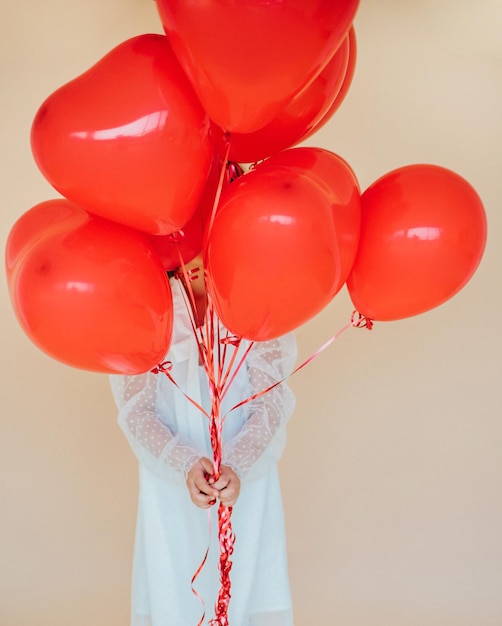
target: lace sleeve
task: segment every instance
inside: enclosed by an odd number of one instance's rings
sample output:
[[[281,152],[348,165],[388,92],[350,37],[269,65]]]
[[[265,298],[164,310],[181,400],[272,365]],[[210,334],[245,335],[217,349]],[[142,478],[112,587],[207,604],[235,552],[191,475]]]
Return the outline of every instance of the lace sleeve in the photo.
[[[239,433],[226,443],[223,452],[223,463],[232,467],[241,478],[255,479],[265,474],[271,466],[278,461],[284,449],[286,438],[286,423],[292,414],[295,404],[294,395],[286,383],[282,383],[270,391],[250,402],[250,414]],[[289,375],[293,369],[297,354],[294,334],[289,334],[276,339],[255,344],[249,355],[247,365],[252,396],[265,389]]]
[[[204,455],[184,442],[179,435],[173,434],[170,430],[161,420],[156,409],[157,375],[150,373],[136,376],[110,376],[110,382],[115,401],[119,410],[118,422],[125,434],[132,449],[140,462],[157,475],[164,479],[177,482],[184,481],[187,473],[196,461]]]

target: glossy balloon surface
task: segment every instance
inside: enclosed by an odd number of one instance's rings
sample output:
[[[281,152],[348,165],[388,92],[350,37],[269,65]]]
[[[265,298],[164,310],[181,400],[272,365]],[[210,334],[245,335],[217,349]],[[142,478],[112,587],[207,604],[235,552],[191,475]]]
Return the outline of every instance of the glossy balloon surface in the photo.
[[[173,53],[166,37],[162,35],[141,35],[120,44],[87,71],[50,95],[39,109],[33,123],[31,136],[33,153],[40,170],[56,190],[85,209],[101,216],[153,234],[168,234],[180,229],[194,213],[206,182],[214,150],[208,137],[209,121]]]
[[[322,71],[342,42],[356,14],[358,0],[284,0],[277,2],[258,0],[219,0],[215,2],[187,2],[183,0],[157,0],[158,10],[166,32],[205,109],[213,121],[225,131],[246,133],[255,131],[269,123],[290,99],[305,87]]]
[[[469,280],[480,263],[486,242],[486,217],[481,199],[471,185],[459,175],[442,167],[426,164],[417,164],[403,167],[383,175],[362,194],[362,221],[360,242],[355,262],[347,283],[353,304],[359,312],[374,320],[394,320],[420,314],[442,304],[457,293]]]
[[[343,171],[329,181],[321,180],[322,176],[317,149],[297,149],[282,153],[260,165],[230,185],[224,193],[208,238],[205,261],[207,270],[209,290],[221,320],[236,335],[260,341],[273,338],[300,326],[327,305],[344,282],[347,268],[343,259],[354,255],[354,251],[346,254],[340,249],[345,245],[352,249],[357,244],[359,217],[359,199],[357,183],[348,167],[340,159],[339,166]],[[335,217],[339,210],[348,214],[339,220]],[[341,189],[338,198],[334,189],[341,180]]]
[[[57,200],[36,206],[19,219],[13,227],[8,239],[6,251],[8,284],[13,306],[21,326],[33,343],[50,356],[69,365],[86,370],[108,373],[139,374],[150,370],[163,359],[169,346],[172,328],[172,301],[170,287],[160,261],[142,234],[119,224],[92,215],[73,205]]]

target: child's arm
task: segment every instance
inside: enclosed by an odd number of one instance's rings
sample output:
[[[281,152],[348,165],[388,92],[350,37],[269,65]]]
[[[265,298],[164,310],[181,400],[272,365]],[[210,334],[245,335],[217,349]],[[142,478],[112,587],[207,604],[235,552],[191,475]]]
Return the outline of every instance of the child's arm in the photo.
[[[165,479],[178,482],[182,484],[191,469],[204,454],[183,441],[179,435],[174,435],[160,419],[156,411],[155,404],[157,385],[157,375],[150,373],[134,376],[109,376],[114,397],[119,410],[118,421],[139,461],[157,475]]]
[[[291,415],[295,404],[294,396],[286,383],[282,383],[270,391],[250,402],[250,415],[238,434],[225,444],[223,452],[223,463],[233,469],[240,478],[247,476],[256,478],[264,474],[280,457],[284,448],[286,423]],[[255,344],[249,354],[247,364],[252,396],[288,376],[293,369],[297,354],[295,340],[292,333],[272,340]]]
[[[148,373],[136,376],[111,376],[110,381],[114,397],[119,409],[118,421],[139,461],[151,471],[162,478],[182,484],[185,478],[191,499],[198,507],[207,508],[218,499],[227,506],[234,506],[240,491],[240,479],[232,468],[222,465],[218,482],[212,478],[213,464],[201,452],[184,442],[179,435],[174,435],[160,419],[156,411],[155,404],[157,378],[155,374]]]

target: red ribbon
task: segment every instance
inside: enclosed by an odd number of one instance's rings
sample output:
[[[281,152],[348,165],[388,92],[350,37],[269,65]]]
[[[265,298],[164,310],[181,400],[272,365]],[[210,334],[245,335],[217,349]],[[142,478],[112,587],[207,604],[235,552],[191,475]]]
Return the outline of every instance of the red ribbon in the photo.
[[[224,419],[234,410],[241,407],[249,402],[262,396],[275,388],[287,380],[310,363],[316,358],[335,341],[347,330],[352,327],[359,328],[365,328],[372,331],[373,325],[373,321],[356,311],[354,311],[351,316],[351,321],[342,328],[306,360],[298,366],[287,376],[271,385],[265,389],[256,393],[235,405],[228,412],[223,419]]]
[[[219,568],[221,585],[215,607],[215,618],[209,621],[210,626],[228,626],[228,610],[231,597],[231,588],[230,573],[232,566],[231,556],[232,556],[234,549],[235,536],[232,529],[231,521],[232,507],[226,507],[220,502],[218,510],[218,521],[219,533],[220,555]]]
[[[168,361],[165,361],[159,364],[151,370],[151,373],[157,374],[162,373],[167,373],[171,368],[172,370],[172,362]]]
[[[222,430],[224,422],[229,413],[262,396],[284,382],[315,359],[347,330],[352,327],[372,329],[373,321],[356,311],[352,313],[350,322],[341,329],[288,375],[267,388],[248,397],[231,408],[225,416],[221,416],[221,402],[254,345],[251,341],[235,366],[241,339],[227,333],[224,337],[220,337],[220,325],[209,296],[204,328],[198,328],[195,323],[194,310],[194,298],[186,270],[183,267],[187,296],[187,306],[201,357],[208,378],[211,400],[211,409],[209,413],[181,389],[171,375],[172,364],[169,360],[161,363],[151,371],[156,374],[163,373],[184,395],[187,399],[209,419],[209,430],[213,456],[214,479],[218,481],[222,458]],[[231,557],[234,551],[235,537],[231,523],[232,507],[226,507],[220,502],[218,509],[218,535],[220,554],[219,563],[220,587],[215,607],[215,617],[209,621],[210,626],[228,626],[228,612],[231,595],[231,583],[230,574],[232,567]],[[194,584],[207,561],[209,546],[191,581],[192,590],[203,606],[203,614],[197,626],[202,626],[206,614],[204,600],[196,590]],[[228,363],[226,357],[229,344],[235,348]],[[211,515],[208,511],[210,533],[211,536]]]
[[[189,315],[201,362],[207,375],[211,401],[211,409],[209,413],[182,390],[172,376],[165,363],[152,370],[156,373],[164,373],[192,404],[208,417],[210,437],[213,454],[213,474],[215,481],[219,479],[222,456],[222,436],[223,420],[221,414],[221,401],[235,374],[230,375],[234,368],[241,340],[227,332],[222,338],[220,325],[209,295],[204,323],[199,327],[196,322],[196,310],[194,294],[190,284],[198,270],[194,269],[188,272],[180,255],[180,268],[175,275],[177,279],[183,278],[185,302]],[[218,509],[218,534],[220,554],[219,562],[220,588],[215,606],[215,617],[209,623],[215,626],[226,626],[228,622],[228,611],[231,594],[230,572],[232,567],[231,557],[234,550],[235,537],[231,522],[232,508],[224,506],[220,501]],[[207,560],[208,550],[192,579],[192,591],[201,602],[203,607],[203,613],[199,625],[205,620],[205,606],[204,601],[195,589],[195,583]],[[241,367],[248,352],[237,362],[237,370]],[[228,359],[228,350],[229,345],[235,348]],[[220,188],[226,171],[224,167],[220,180]]]

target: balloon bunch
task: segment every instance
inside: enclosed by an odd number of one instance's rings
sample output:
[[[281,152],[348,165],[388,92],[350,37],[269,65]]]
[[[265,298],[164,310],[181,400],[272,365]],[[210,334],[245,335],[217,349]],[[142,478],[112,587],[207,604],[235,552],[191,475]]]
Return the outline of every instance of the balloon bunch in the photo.
[[[183,0],[156,0],[165,35],[143,34],[119,44],[87,71],[51,94],[36,113],[31,134],[33,156],[41,172],[63,198],[42,202],[21,216],[12,229],[6,248],[6,269],[13,306],[23,330],[45,353],[69,365],[97,372],[139,374],[157,367],[169,349],[173,320],[171,293],[166,274],[203,251],[210,299],[221,322],[236,337],[263,342],[295,329],[319,313],[346,284],[356,311],[371,320],[396,320],[424,312],[447,301],[467,283],[481,261],[486,239],[486,218],[480,198],[468,182],[451,170],[428,164],[409,165],[386,174],[361,193],[355,173],[341,157],[323,148],[294,148],[332,118],[350,88],[356,63],[356,41],[353,23],[359,0],[315,0],[187,2]],[[236,163],[251,164],[247,173],[243,174]]]

